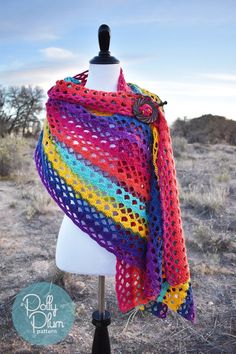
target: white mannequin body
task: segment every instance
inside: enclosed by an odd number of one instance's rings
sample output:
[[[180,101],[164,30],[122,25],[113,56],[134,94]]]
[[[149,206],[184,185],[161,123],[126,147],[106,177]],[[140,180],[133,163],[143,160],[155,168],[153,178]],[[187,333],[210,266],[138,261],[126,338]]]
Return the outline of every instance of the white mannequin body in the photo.
[[[59,269],[72,273],[96,275],[115,275],[116,271],[116,256],[100,245],[73,223],[71,219],[65,215],[64,217],[59,231],[56,250],[56,264]],[[117,92],[117,86],[120,73],[120,64],[90,64],[87,81],[85,87],[92,89],[113,92]]]

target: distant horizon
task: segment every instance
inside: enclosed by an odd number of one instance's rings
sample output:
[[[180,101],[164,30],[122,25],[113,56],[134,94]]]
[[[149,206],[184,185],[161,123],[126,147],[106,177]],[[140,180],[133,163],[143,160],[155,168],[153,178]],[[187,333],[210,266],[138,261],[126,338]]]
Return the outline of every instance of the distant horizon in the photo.
[[[216,117],[225,118],[227,120],[231,120],[236,122],[236,120],[234,119],[229,118],[225,116],[216,114],[208,113],[204,113],[200,116],[192,117],[183,116],[185,117],[177,117],[175,120],[179,119],[184,120],[190,120],[204,117],[205,116],[212,116]]]
[[[57,5],[49,0],[22,1],[12,0],[1,4],[0,48],[1,52],[0,65],[0,86],[19,85],[41,86],[46,93],[56,80],[75,75],[88,69],[90,59],[99,53],[97,33],[99,26],[104,23],[109,25],[111,32],[110,53],[120,61],[126,81],[134,83],[156,94],[168,104],[164,107],[167,121],[171,125],[174,120],[187,116],[188,120],[206,114],[219,115],[236,121],[236,49],[234,45],[236,36],[236,1],[227,0],[223,3],[218,0],[200,0],[196,2],[167,0],[163,2],[150,0],[148,8],[141,0],[122,0],[111,2],[106,0],[94,1],[93,6],[83,0],[57,1]]]
[[[217,116],[224,118],[228,120],[231,120],[236,122],[236,118],[234,119],[228,117],[223,115],[218,114],[206,113],[202,113],[201,115],[197,116],[189,117],[185,115],[184,115],[181,117],[178,116],[178,117],[173,118],[171,122],[168,121],[168,118],[166,112],[166,108],[168,104],[168,101],[166,106],[165,104],[164,107],[165,115],[170,127],[177,119],[186,120],[184,119],[189,120],[197,118],[200,118],[204,116],[210,116],[208,115]],[[45,105],[46,101],[47,93],[43,88],[38,85],[26,84],[28,85],[15,85],[18,86],[24,86],[29,87],[27,86],[35,87],[37,86],[44,90],[45,99],[43,103],[44,109],[43,107],[43,111],[39,114],[39,117],[40,121],[43,121],[45,117]],[[4,87],[7,89],[7,86]],[[0,86],[1,88],[1,84]],[[12,86],[14,86],[13,84]]]

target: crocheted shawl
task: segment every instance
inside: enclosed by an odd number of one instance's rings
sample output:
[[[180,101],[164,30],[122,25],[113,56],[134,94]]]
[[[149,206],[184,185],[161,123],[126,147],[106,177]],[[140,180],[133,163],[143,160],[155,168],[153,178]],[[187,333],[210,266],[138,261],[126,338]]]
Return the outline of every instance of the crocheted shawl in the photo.
[[[85,88],[89,70],[57,82],[48,92],[48,100],[46,104],[46,116],[38,141],[34,156],[38,172],[42,182],[56,203],[73,222],[100,245],[116,256],[116,266],[115,287],[119,309],[124,313],[134,308],[165,319],[169,308],[194,323],[195,314],[191,283],[182,224],[177,181],[170,132],[164,114],[163,103],[157,95],[133,83],[126,83],[121,67],[116,93]]]

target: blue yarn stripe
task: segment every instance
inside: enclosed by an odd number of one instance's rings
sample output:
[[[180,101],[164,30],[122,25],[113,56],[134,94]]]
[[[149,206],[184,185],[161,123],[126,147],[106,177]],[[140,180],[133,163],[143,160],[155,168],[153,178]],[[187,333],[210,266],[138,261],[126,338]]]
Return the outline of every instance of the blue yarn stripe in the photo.
[[[133,212],[137,213],[143,218],[147,221],[147,213],[145,204],[140,201],[139,199],[132,196],[132,199],[124,199],[123,195],[128,194],[123,187],[115,185],[111,180],[109,180],[100,173],[97,172],[92,168],[88,166],[82,161],[77,159],[65,149],[61,147],[58,143],[55,143],[58,152],[65,163],[65,164],[69,166],[72,171],[85,181],[85,184],[94,186],[105,192],[106,195],[113,197],[117,201],[124,204],[126,208],[131,208]],[[122,192],[122,194],[116,194],[116,189],[120,189]],[[132,200],[136,200],[137,204],[132,204]],[[140,209],[141,205],[144,209]]]

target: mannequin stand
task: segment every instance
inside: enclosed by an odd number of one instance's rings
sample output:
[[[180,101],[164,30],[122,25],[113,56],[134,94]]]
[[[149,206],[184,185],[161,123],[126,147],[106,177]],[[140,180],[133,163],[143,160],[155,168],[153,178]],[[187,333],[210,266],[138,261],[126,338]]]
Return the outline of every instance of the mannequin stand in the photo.
[[[92,354],[109,354],[111,353],[109,337],[107,326],[111,323],[111,317],[109,312],[105,310],[104,300],[105,288],[105,276],[99,275],[98,298],[98,310],[93,312],[92,317],[92,323],[96,326],[93,342],[92,350]]]

